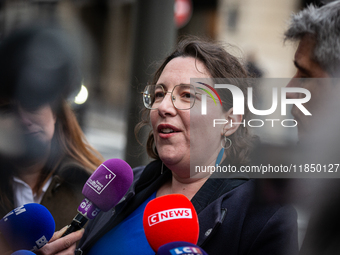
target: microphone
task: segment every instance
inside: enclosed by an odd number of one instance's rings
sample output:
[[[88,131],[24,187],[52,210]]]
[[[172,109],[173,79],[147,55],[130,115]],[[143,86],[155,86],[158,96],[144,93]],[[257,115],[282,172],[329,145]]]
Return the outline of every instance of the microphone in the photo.
[[[198,218],[194,207],[188,198],[181,194],[172,194],[159,197],[152,200],[147,204],[143,216],[143,226],[146,237],[152,249],[156,252],[160,246],[172,242],[179,241],[183,241],[197,244],[199,232]]]
[[[118,159],[109,159],[104,162],[94,171],[85,184],[83,188],[82,193],[85,197],[78,208],[78,213],[74,218],[72,222],[62,236],[65,236],[82,228],[89,219],[94,219],[101,210],[105,212],[116,206],[126,193],[133,182],[133,173],[131,167],[124,160]]]
[[[203,249],[198,246],[188,242],[184,242],[180,241],[178,242],[172,242],[161,246],[156,254],[157,255],[176,255],[180,254],[201,255],[208,255]]]
[[[19,250],[15,252],[10,255],[34,255],[36,254],[32,252],[27,250]]]
[[[55,229],[55,222],[51,214],[45,206],[35,203],[30,203],[22,206],[18,207],[10,212],[1,219],[0,224],[0,230],[5,240],[9,246],[13,251],[20,250],[29,250],[34,251],[39,249],[45,245],[52,237],[54,233]]]

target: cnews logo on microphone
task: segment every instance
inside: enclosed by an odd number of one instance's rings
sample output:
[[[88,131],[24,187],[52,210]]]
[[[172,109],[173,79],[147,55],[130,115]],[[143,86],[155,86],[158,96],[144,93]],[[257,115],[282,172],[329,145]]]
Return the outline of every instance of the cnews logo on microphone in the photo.
[[[203,254],[200,249],[196,248],[197,247],[192,247],[189,246],[185,247],[180,247],[170,250],[171,255],[185,254],[189,255],[189,254],[193,255],[198,254]]]
[[[192,218],[192,212],[190,208],[177,208],[168,210],[158,212],[149,216],[148,218],[148,222],[149,226],[155,225],[155,224],[166,221],[170,220],[179,219]]]

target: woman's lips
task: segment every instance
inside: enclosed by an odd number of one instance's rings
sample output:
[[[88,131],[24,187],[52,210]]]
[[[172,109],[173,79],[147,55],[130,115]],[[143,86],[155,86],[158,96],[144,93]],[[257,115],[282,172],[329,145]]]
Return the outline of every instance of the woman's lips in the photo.
[[[158,133],[161,138],[168,138],[181,131],[179,129],[172,125],[166,124],[159,124],[157,128]]]

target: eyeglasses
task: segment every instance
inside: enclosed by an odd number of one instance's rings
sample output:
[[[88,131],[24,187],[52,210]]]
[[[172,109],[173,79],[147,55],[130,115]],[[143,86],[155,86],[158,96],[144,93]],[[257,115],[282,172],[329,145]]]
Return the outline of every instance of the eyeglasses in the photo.
[[[194,106],[195,102],[196,94],[201,94],[196,92],[195,87],[192,85],[181,84],[175,86],[171,92],[166,91],[162,85],[147,85],[143,93],[143,101],[146,108],[152,110],[157,109],[164,99],[167,93],[171,93],[171,100],[175,108],[181,110],[186,110],[190,109]]]

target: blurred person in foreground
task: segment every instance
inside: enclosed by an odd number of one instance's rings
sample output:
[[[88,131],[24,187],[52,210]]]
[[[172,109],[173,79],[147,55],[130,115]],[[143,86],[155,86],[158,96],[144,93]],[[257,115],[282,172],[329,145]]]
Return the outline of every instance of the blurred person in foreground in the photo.
[[[285,33],[285,40],[299,41],[299,44],[295,54],[294,61],[297,71],[291,82],[286,86],[291,87],[302,87],[309,90],[311,94],[311,99],[304,106],[311,112],[312,116],[306,116],[294,105],[291,112],[298,123],[298,131],[299,141],[298,148],[294,150],[294,157],[299,158],[300,162],[325,164],[332,163],[339,163],[339,146],[338,133],[339,117],[337,113],[340,108],[339,102],[340,52],[340,1],[335,1],[318,8],[311,6],[292,16],[289,27]],[[339,219],[340,209],[340,184],[339,179],[321,179],[295,180],[300,187],[299,191],[312,190],[311,197],[307,200],[303,197],[304,202],[311,211],[311,216],[300,254],[339,254],[340,250],[339,240],[340,236],[340,223]],[[302,98],[300,93],[292,93],[288,96],[293,99]],[[331,174],[326,178],[332,178]]]
[[[102,157],[87,141],[67,100],[70,91],[75,87],[80,87],[80,80],[72,58],[69,55],[69,49],[62,36],[65,36],[59,30],[39,27],[33,27],[16,31],[3,41],[0,46],[0,78],[1,82],[0,105],[0,120],[2,124],[0,128],[1,133],[11,134],[12,139],[2,135],[0,154],[0,216],[2,217],[15,208],[27,203],[39,203],[45,206],[51,213],[55,221],[57,231],[68,224],[77,212],[77,208],[83,199],[82,188],[91,174],[103,161]],[[57,241],[66,248],[79,239],[82,233],[80,232]],[[17,143],[14,154],[9,153],[6,149]],[[5,123],[11,123],[6,129]]]
[[[191,81],[191,78],[224,78],[235,79],[236,85],[244,92],[247,88],[246,83],[238,82],[236,78],[247,78],[247,72],[242,64],[217,43],[189,37],[180,41],[173,53],[167,56],[154,75],[151,85],[147,85],[143,94],[145,113],[141,125],[150,124],[152,128],[147,143],[147,151],[154,160],[146,166],[134,169],[136,179],[131,190],[124,201],[107,213],[100,213],[87,227],[79,246],[79,254],[154,254],[145,237],[142,221],[144,208],[149,201],[157,197],[177,193],[185,195],[193,204],[198,214],[200,231],[197,245],[201,247],[209,254],[297,254],[297,240],[296,213],[292,207],[275,204],[261,204],[256,198],[255,189],[255,181],[244,178],[209,178],[211,173],[197,173],[190,176],[190,165],[220,166],[231,164],[239,166],[249,164],[249,155],[255,139],[243,125],[222,125],[213,129],[211,121],[215,118],[224,118],[237,123],[248,117],[233,114],[232,96],[229,90],[219,90],[223,105],[215,104],[211,98],[207,99],[208,109],[212,109],[205,116],[201,116],[202,93],[200,84]]]
[[[13,115],[17,117],[18,121],[21,125],[24,138],[28,142],[32,143],[32,147],[39,147],[39,153],[32,153],[28,156],[10,159],[6,161],[6,167],[1,167],[0,190],[0,194],[1,218],[10,211],[17,207],[27,203],[40,203],[46,207],[51,213],[55,220],[57,230],[70,223],[76,212],[76,210],[83,198],[81,191],[85,183],[91,174],[103,161],[99,155],[87,142],[68,103],[64,100],[58,99],[54,102],[36,106],[22,106],[17,100],[12,100],[0,99],[0,113],[4,115]]]

